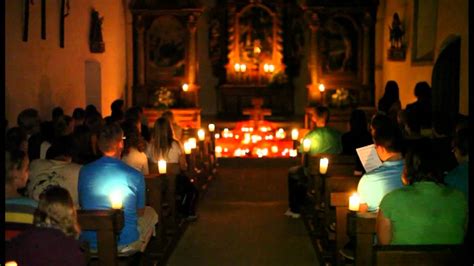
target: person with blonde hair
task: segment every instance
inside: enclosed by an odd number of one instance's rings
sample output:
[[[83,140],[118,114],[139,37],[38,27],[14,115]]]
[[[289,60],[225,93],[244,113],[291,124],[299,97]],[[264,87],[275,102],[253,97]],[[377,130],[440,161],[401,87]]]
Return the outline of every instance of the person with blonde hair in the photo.
[[[80,243],[77,239],[80,232],[80,228],[78,223],[76,210],[71,196],[67,190],[59,186],[51,186],[44,191],[40,196],[38,207],[34,216],[34,227],[24,232],[12,240],[7,247],[6,256],[7,260],[14,260],[20,265],[86,265],[85,255]]]

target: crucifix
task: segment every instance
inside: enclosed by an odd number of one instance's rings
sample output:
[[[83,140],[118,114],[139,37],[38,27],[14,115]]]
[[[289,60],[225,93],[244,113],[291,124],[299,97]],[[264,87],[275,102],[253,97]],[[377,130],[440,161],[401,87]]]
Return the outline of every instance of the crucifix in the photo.
[[[243,114],[246,115],[250,115],[256,127],[258,124],[258,122],[263,121],[264,116],[268,116],[271,115],[271,109],[262,108],[263,102],[263,98],[255,97],[253,99],[252,97],[252,102],[253,108],[246,108],[243,110]]]

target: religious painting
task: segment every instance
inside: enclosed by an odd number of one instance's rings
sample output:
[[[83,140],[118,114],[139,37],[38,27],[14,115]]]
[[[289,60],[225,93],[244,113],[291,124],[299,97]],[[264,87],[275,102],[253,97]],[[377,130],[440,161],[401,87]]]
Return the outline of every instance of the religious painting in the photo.
[[[434,53],[436,40],[436,36],[438,4],[437,0],[430,1],[414,0],[414,17],[413,34],[412,57],[412,62],[417,63],[433,63],[434,59]]]
[[[319,42],[321,69],[322,73],[326,74],[338,72],[357,72],[358,58],[357,58],[359,47],[358,33],[351,20],[342,16],[340,17],[332,17],[327,20],[322,29],[319,38],[320,42]]]
[[[260,6],[249,6],[247,9],[243,10],[241,14],[238,18],[239,40],[239,50],[240,58],[242,62],[270,61],[272,59],[273,41],[273,18],[269,11]]]
[[[185,54],[187,30],[185,24],[173,16],[165,15],[157,18],[153,21],[147,33],[147,78],[156,81],[163,81],[183,77],[185,73]]]

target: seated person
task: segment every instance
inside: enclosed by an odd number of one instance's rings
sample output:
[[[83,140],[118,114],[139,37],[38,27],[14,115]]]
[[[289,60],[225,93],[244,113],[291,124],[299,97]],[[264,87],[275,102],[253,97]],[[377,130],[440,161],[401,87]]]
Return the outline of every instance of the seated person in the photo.
[[[363,175],[358,184],[357,192],[360,196],[361,203],[361,210],[376,211],[382,198],[389,192],[397,188],[403,187],[400,179],[403,168],[402,145],[403,140],[402,135],[397,125],[387,116],[379,114],[372,119],[371,130],[377,154],[382,162],[381,166]]]
[[[354,155],[356,164],[355,170],[354,174],[362,175],[364,171],[362,164],[358,156],[357,157],[356,149],[373,143],[371,135],[368,130],[368,124],[366,115],[363,110],[356,109],[352,111],[349,123],[350,131],[343,134],[341,138],[343,150],[343,154]]]
[[[406,157],[406,166],[402,177],[406,186],[392,191],[383,198],[377,218],[377,236],[379,244],[386,245],[416,245],[439,244],[462,244],[467,227],[467,200],[461,192],[442,184],[442,176],[437,161],[441,159],[438,154],[432,151],[429,145],[425,147],[415,147],[409,151]]]
[[[77,216],[73,201],[68,191],[58,186],[51,186],[41,194],[37,210],[34,216],[34,222],[35,226],[25,231],[11,241],[7,247],[6,254],[6,259],[15,261],[20,265],[86,265],[86,260],[83,251],[77,238],[79,234],[80,230],[77,220]]]
[[[124,132],[125,139],[124,142],[124,147],[122,155],[122,159],[125,163],[139,171],[145,175],[149,174],[148,159],[144,151],[145,149],[145,142],[143,138],[140,134],[139,129],[131,120],[127,120],[121,125]]]
[[[30,164],[29,179],[27,186],[27,192],[29,197],[36,200],[39,200],[39,196],[47,187],[55,185],[65,188],[70,194],[75,205],[79,206],[78,196],[77,193],[79,172],[81,167],[81,165],[72,162],[72,153],[71,149],[72,145],[72,138],[69,136],[64,136],[55,140],[52,145],[48,150],[46,154],[46,159],[36,159]]]
[[[468,193],[469,164],[469,132],[468,128],[463,128],[457,132],[453,141],[453,152],[459,165],[447,174],[444,180],[447,185],[451,187],[455,188],[463,192],[467,200],[469,198]]]
[[[104,126],[99,132],[98,141],[99,150],[105,155],[97,160],[83,166],[80,171],[78,187],[80,207],[85,210],[102,210],[111,208],[110,195],[114,193],[118,193],[123,196],[124,226],[119,236],[118,243],[118,251],[122,253],[133,253],[137,251],[144,251],[148,238],[153,231],[158,219],[156,212],[150,207],[145,207],[145,183],[144,176],[140,172],[124,163],[120,158],[124,144],[123,143],[123,132],[121,128],[117,123],[113,122]],[[85,231],[81,234],[81,238],[88,241],[92,250],[97,250],[97,240],[96,233],[91,231]]]
[[[25,187],[28,179],[28,172],[29,162],[28,155],[26,152],[18,150],[7,150],[5,153],[5,222],[33,224],[33,215],[37,206],[37,201],[23,196],[17,191]]]
[[[327,154],[339,154],[342,152],[341,133],[334,129],[327,126],[329,119],[329,109],[326,107],[320,106],[315,109],[315,114],[312,118],[315,124],[315,128],[308,132],[304,138],[305,139],[311,139],[311,144],[309,152],[310,155]],[[307,190],[308,176],[307,170],[302,166],[296,166],[289,169],[288,180],[289,208],[285,213],[286,216],[296,218],[300,218],[300,209],[304,202]]]

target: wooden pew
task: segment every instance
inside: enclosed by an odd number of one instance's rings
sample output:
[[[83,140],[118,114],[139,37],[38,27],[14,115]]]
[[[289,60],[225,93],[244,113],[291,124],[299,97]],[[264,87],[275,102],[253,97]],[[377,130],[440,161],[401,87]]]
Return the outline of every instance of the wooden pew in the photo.
[[[119,262],[117,248],[117,237],[124,224],[124,214],[122,210],[108,209],[110,210],[77,210],[78,217],[78,221],[82,230],[84,231],[89,230],[97,232],[97,237],[98,259],[99,265],[118,265]]]
[[[376,231],[376,213],[358,213],[356,216],[356,226],[355,230],[356,234],[355,266],[376,265],[464,265],[466,256],[464,245],[388,245],[384,246],[378,245],[374,245],[374,238]]]

